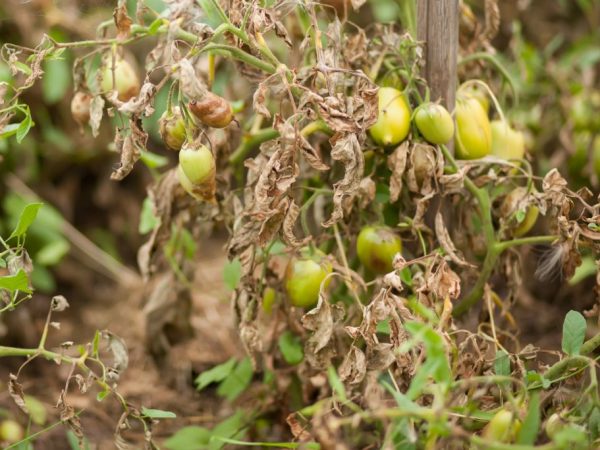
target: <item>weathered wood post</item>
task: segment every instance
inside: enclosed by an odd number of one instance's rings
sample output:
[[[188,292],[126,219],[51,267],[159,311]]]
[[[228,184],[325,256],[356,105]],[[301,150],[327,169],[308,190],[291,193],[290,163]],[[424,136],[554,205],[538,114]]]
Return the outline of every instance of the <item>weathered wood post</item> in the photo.
[[[455,95],[457,80],[457,65],[459,26],[459,0],[417,0],[417,40],[425,42],[424,56],[425,66],[423,74],[429,85],[432,102],[440,99],[449,111],[454,110]]]

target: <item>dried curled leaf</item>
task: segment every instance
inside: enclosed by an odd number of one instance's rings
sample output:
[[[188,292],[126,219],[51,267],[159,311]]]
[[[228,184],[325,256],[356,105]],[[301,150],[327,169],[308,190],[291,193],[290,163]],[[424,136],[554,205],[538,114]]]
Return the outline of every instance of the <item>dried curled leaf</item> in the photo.
[[[342,163],[345,172],[343,179],[334,184],[333,207],[333,211],[330,218],[322,225],[325,227],[330,227],[344,217],[345,210],[349,210],[356,195],[358,194],[364,171],[364,156],[356,134],[350,133],[342,136],[337,135],[332,138],[332,143],[331,158]]]

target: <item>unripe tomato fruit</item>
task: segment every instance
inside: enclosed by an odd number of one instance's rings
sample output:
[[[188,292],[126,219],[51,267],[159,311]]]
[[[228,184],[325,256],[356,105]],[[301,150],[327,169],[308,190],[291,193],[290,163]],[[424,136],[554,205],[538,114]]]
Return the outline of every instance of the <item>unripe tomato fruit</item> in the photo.
[[[295,257],[291,259],[287,267],[285,277],[285,287],[291,304],[297,307],[309,308],[313,306],[317,303],[322,282],[332,271],[332,267],[322,252],[318,250],[312,251],[308,248],[303,248],[300,253],[300,257]],[[324,287],[328,287],[329,279],[325,282]]]
[[[468,87],[461,90],[461,95],[474,98],[479,102],[486,114],[489,114],[490,104],[488,96],[484,89],[476,85],[473,85]]]
[[[534,205],[529,205],[526,210],[524,219],[514,228],[512,234],[516,237],[520,237],[528,233],[535,224],[539,214],[539,209]],[[519,202],[527,195],[527,190],[523,187],[517,187],[507,194],[502,204],[501,209],[503,215],[507,216],[513,213],[517,210]]]
[[[565,423],[558,413],[553,413],[547,420],[544,427],[546,433],[549,438],[553,439],[556,434],[565,426]]]
[[[81,91],[77,91],[73,97],[71,103],[71,112],[74,119],[79,125],[84,125],[88,123],[90,118],[90,108],[92,99],[91,95],[85,92]]]
[[[360,231],[357,241],[357,255],[363,266],[373,273],[378,274],[390,273],[393,269],[393,260],[396,254],[401,252],[402,247],[400,238],[390,228],[383,226],[366,226]]]
[[[194,185],[199,185],[213,178],[215,173],[215,161],[211,151],[205,145],[194,146],[186,144],[181,149],[179,153],[179,164],[182,171],[190,182]]]
[[[442,105],[434,103],[426,103],[418,107],[414,117],[415,123],[419,131],[426,140],[433,144],[446,144],[454,136],[454,122],[449,112]]]
[[[194,191],[194,185],[184,173],[180,164],[178,164],[177,169],[177,176],[180,184],[187,193],[197,199],[201,199]]]
[[[23,439],[24,435],[23,429],[19,423],[13,420],[5,420],[0,423],[0,440],[5,442],[14,443],[19,441]]]
[[[481,435],[487,440],[508,443],[514,441],[515,438],[520,429],[520,422],[510,410],[502,409],[496,413],[485,427]]]
[[[458,95],[456,102],[455,116],[457,129],[455,135],[456,149],[456,156],[460,159],[476,159],[481,158],[489,154],[491,150],[492,140],[492,136],[490,122],[481,104],[473,97]]]
[[[186,139],[186,131],[184,119],[179,107],[175,106],[171,111],[165,111],[159,120],[159,128],[160,134],[167,148],[174,151],[179,151],[183,145]]]
[[[506,121],[495,120],[490,123],[492,135],[492,147],[491,154],[498,157],[506,160],[523,159],[525,154],[525,141],[522,133],[513,129]]]
[[[103,61],[101,76],[102,76],[101,87],[102,91],[108,94],[114,90],[118,91],[118,100],[125,102],[138,95],[140,88],[140,81],[134,67],[126,60],[122,57],[117,55],[113,59],[112,55],[107,55]],[[113,81],[113,60],[114,62],[114,84]]]
[[[392,87],[381,87],[378,91],[378,117],[377,121],[369,130],[371,137],[378,145],[385,146],[390,146],[397,145],[407,137],[410,127],[410,108],[402,92]]]
[[[268,314],[272,313],[273,306],[276,300],[277,295],[275,290],[271,287],[266,287],[263,292],[262,303],[262,307],[264,312]]]

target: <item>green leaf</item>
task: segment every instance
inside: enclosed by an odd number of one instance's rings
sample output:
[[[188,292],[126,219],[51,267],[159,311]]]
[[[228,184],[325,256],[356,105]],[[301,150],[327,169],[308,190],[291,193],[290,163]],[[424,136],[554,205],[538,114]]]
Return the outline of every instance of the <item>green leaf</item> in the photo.
[[[41,203],[30,203],[24,207],[21,213],[17,224],[15,228],[11,234],[8,239],[11,239],[15,237],[19,237],[25,234],[31,225],[34,221],[37,215],[39,210],[43,204]]]
[[[45,61],[44,66],[44,74],[42,80],[42,92],[44,101],[49,104],[53,104],[63,99],[67,93],[70,85],[71,75],[70,63],[65,59],[53,59]]]
[[[329,383],[331,387],[340,400],[344,402],[347,401],[347,395],[344,386],[339,377],[336,370],[333,366],[329,366],[327,372]]]
[[[229,289],[234,290],[236,289],[238,285],[241,278],[242,268],[241,261],[237,258],[233,259],[233,260],[226,263],[223,269],[223,278],[226,285]]]
[[[34,124],[32,119],[28,108],[27,107],[25,117],[18,127],[16,131],[16,139],[18,143],[21,143],[28,133],[31,128]]]
[[[224,380],[232,371],[235,366],[236,361],[235,358],[231,358],[226,362],[222,364],[216,366],[209,370],[202,373],[195,379],[196,389],[200,391],[210,384]]]
[[[24,399],[25,403],[29,412],[29,415],[33,423],[40,426],[45,424],[47,417],[47,411],[45,405],[36,398],[25,394]]]
[[[278,341],[278,345],[281,352],[286,362],[291,365],[295,365],[300,363],[304,359],[303,347],[300,339],[288,330],[281,335]]]
[[[221,438],[232,439],[239,439],[243,438],[245,434],[244,429],[246,420],[243,411],[237,411],[236,413],[215,426],[212,431],[212,435],[208,449],[211,450],[218,450],[222,448],[225,443]]]
[[[587,327],[586,321],[582,314],[571,309],[566,316],[563,325],[562,348],[563,352],[569,355],[577,355],[585,339],[586,325]]]
[[[158,218],[154,214],[154,208],[152,200],[148,197],[146,197],[143,202],[141,211],[140,216],[140,220],[138,230],[140,234],[146,234],[151,231],[157,226],[159,222]]]
[[[11,292],[20,291],[29,294],[33,293],[29,287],[29,280],[26,273],[21,268],[16,274],[8,276],[0,277],[0,289],[5,289]]]
[[[250,358],[247,357],[240,361],[237,365],[219,386],[216,393],[220,396],[223,397],[229,401],[235,400],[249,385],[252,379],[253,373],[252,363],[251,363]]]
[[[176,433],[166,440],[164,444],[167,449],[172,450],[195,450],[206,449],[211,436],[211,431],[203,427],[195,426],[190,426],[179,429]]]
[[[153,169],[160,168],[165,166],[169,163],[169,159],[166,157],[152,152],[146,151],[142,151],[140,158],[141,160],[148,168]]]
[[[508,354],[503,350],[498,350],[496,353],[494,363],[494,370],[496,375],[505,376],[510,376],[511,371],[510,364],[510,359]]]
[[[79,444],[79,440],[73,431],[69,430],[68,429],[66,433],[67,437],[67,440],[71,449],[74,450],[90,450],[90,448],[89,441],[84,436],[82,439],[83,444],[81,447]]]
[[[15,61],[13,64],[16,69],[21,72],[28,76],[32,74],[32,71],[30,67],[23,63],[19,61]]]
[[[219,11],[218,6],[215,5],[216,1],[214,0],[197,0],[200,7],[204,13],[204,19],[208,25],[210,25],[213,29],[225,22],[225,18],[223,16],[222,11]]]
[[[534,444],[539,431],[540,421],[540,405],[539,390],[531,391],[528,411],[517,436],[517,443],[522,444],[532,445]]]
[[[172,419],[177,417],[175,413],[168,411],[157,409],[151,409],[142,407],[142,416],[153,419]]]
[[[60,262],[65,255],[69,252],[70,248],[70,244],[64,239],[57,239],[41,248],[37,253],[34,259],[36,263],[46,266],[51,266],[55,265]]]

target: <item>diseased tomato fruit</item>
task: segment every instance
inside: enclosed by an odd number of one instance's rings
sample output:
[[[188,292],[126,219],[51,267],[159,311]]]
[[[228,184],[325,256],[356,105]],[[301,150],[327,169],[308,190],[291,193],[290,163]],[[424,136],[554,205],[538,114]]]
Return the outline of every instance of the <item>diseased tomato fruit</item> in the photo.
[[[516,418],[514,413],[505,409],[502,409],[496,413],[485,427],[482,433],[483,438],[491,441],[508,443],[514,441],[520,428],[520,421]]]
[[[92,99],[91,95],[85,92],[81,91],[77,91],[73,97],[71,104],[71,112],[74,119],[80,126],[82,126],[88,123],[90,118],[90,108]]]
[[[291,304],[297,307],[309,308],[313,306],[317,303],[322,281],[332,272],[332,265],[327,261],[326,257],[321,251],[316,250],[311,253],[310,248],[303,248],[300,252],[300,256],[292,258],[287,267],[285,277],[285,287]],[[325,282],[324,287],[328,287],[329,279]]]
[[[180,164],[178,164],[177,169],[177,176],[180,184],[187,193],[196,199],[201,200],[201,198],[195,191],[195,186],[184,173]]]
[[[410,108],[402,92],[392,87],[380,87],[378,93],[378,108],[379,112],[377,121],[369,130],[371,137],[378,145],[385,146],[390,146],[397,145],[407,137],[410,127]]]
[[[175,151],[179,151],[186,140],[186,131],[184,118],[179,107],[175,106],[169,112],[168,110],[164,112],[159,120],[159,130],[162,138],[168,149]]]
[[[0,423],[0,442],[14,443],[22,440],[24,436],[23,429],[19,423],[13,420],[5,420]]]
[[[364,267],[373,273],[378,274],[390,273],[393,269],[393,260],[395,255],[401,251],[402,247],[400,238],[389,227],[383,226],[366,226],[360,231],[357,241],[357,251],[358,257]]]
[[[215,176],[215,161],[211,151],[206,146],[202,145],[195,146],[189,145],[184,145],[179,153],[179,164],[183,172],[191,183],[194,185],[201,185]]]
[[[456,102],[455,116],[457,129],[455,134],[456,152],[456,156],[460,159],[476,159],[484,157],[490,153],[492,137],[490,122],[481,104],[473,97],[458,95]]]
[[[208,126],[215,128],[225,128],[233,119],[233,111],[230,103],[225,99],[211,92],[207,92],[203,99],[191,101],[188,106],[191,112],[203,123]]]
[[[488,95],[484,89],[476,85],[472,85],[466,88],[460,90],[462,95],[474,98],[478,101],[484,110],[486,114],[489,114],[490,107],[490,103]]]
[[[524,187],[517,187],[507,194],[501,206],[501,213],[506,217],[518,211],[520,202],[527,196],[527,189]],[[525,215],[522,221],[515,226],[512,233],[515,237],[521,237],[529,232],[536,222],[539,214],[539,210],[535,205],[531,205],[526,208]]]
[[[454,136],[454,122],[449,112],[442,105],[434,103],[425,103],[419,107],[415,113],[414,120],[419,131],[427,141],[433,144],[445,144]]]
[[[523,159],[525,154],[525,144],[524,137],[522,133],[513,129],[506,121],[495,120],[491,122],[492,140],[492,147],[491,154],[500,158],[507,160]]]
[[[140,81],[134,67],[126,60],[122,57],[117,55],[113,59],[112,55],[107,55],[103,61],[101,76],[102,76],[101,87],[102,91],[109,95],[112,91],[116,90],[118,94],[117,98],[121,101],[125,102],[138,95],[140,88]],[[114,80],[113,77],[113,61],[114,63]]]

